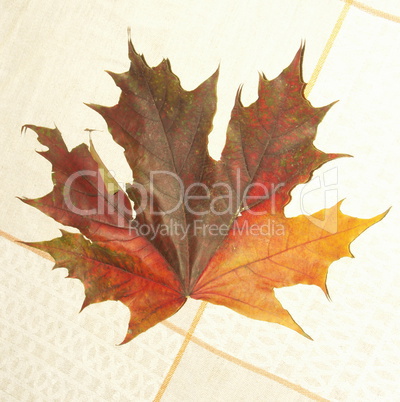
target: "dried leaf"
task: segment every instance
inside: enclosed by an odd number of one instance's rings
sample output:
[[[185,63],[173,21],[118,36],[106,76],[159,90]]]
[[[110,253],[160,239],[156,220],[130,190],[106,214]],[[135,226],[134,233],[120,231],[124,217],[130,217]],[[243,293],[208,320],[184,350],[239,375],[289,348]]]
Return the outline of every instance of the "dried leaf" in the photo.
[[[81,234],[62,232],[62,237],[49,241],[27,244],[50,253],[56,262],[55,267],[67,267],[70,277],[79,279],[84,283],[86,296],[83,306],[107,300],[117,300],[129,306],[131,317],[125,342],[175,313],[189,296],[228,307],[251,318],[282,324],[308,337],[275,297],[273,289],[298,284],[318,285],[327,295],[326,280],[329,264],[350,254],[349,245],[362,231],[383,218],[384,214],[370,219],[360,219],[344,215],[338,205],[310,216],[285,217],[284,208],[290,200],[290,193],[295,186],[310,180],[313,171],[325,163],[343,155],[323,153],[313,145],[318,125],[332,105],[315,109],[305,98],[301,64],[304,48],[300,48],[291,64],[273,81],[260,76],[258,100],[246,108],[242,105],[239,90],[228,127],[226,144],[219,161],[212,160],[208,152],[208,139],[216,106],[216,87],[218,71],[193,91],[185,91],[171,69],[167,59],[151,69],[129,43],[130,70],[122,74],[109,73],[122,91],[118,104],[112,107],[88,105],[104,117],[114,141],[124,148],[127,161],[132,171],[132,183],[125,193],[108,171],[91,143],[91,150],[84,143],[69,152],[58,130],[30,125],[24,127],[36,131],[39,141],[49,149],[41,154],[52,163],[54,189],[43,198],[22,200],[35,207],[64,225],[78,228]],[[134,201],[136,217],[133,212],[129,198]]]

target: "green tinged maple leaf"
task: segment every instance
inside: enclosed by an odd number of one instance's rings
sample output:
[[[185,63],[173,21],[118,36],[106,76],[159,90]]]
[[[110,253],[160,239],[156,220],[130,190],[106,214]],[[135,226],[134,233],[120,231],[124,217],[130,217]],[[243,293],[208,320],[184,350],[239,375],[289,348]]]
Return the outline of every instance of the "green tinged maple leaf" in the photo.
[[[88,105],[104,117],[114,141],[123,147],[126,159],[132,171],[132,182],[125,193],[112,178],[95,150],[82,144],[69,152],[58,130],[30,125],[24,126],[36,132],[39,141],[49,149],[39,153],[52,164],[54,189],[47,195],[37,199],[22,199],[26,203],[35,207],[64,225],[78,228],[81,234],[62,232],[62,236],[53,240],[26,244],[48,252],[55,259],[55,267],[67,267],[70,277],[80,279],[85,287],[84,307],[93,303],[109,300],[121,300],[130,310],[130,320],[125,342],[175,313],[190,297],[229,307],[249,317],[282,324],[308,337],[274,296],[274,289],[301,283],[317,285],[327,294],[326,279],[329,264],[342,257],[351,256],[348,245],[363,231],[384,216],[367,219],[354,218],[340,213],[339,204],[311,216],[285,217],[284,208],[290,200],[290,192],[296,185],[309,181],[313,171],[326,162],[343,155],[323,153],[313,145],[318,125],[332,105],[315,109],[304,97],[304,83],[301,76],[302,46],[290,65],[276,78],[270,81],[260,75],[258,100],[246,108],[242,105],[239,90],[228,127],[226,145],[218,162],[208,154],[208,138],[216,108],[216,87],[218,71],[193,91],[184,91],[166,59],[152,69],[129,43],[130,70],[121,74],[109,73],[122,92],[118,104],[112,107]],[[130,201],[134,201],[135,213]]]

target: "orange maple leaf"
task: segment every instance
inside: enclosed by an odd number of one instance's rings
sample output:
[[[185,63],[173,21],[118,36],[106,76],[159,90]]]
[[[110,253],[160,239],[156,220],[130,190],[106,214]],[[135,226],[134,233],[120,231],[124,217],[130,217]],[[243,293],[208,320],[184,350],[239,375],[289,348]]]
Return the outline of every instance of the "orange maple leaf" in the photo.
[[[279,323],[307,336],[274,296],[274,288],[302,284],[317,285],[328,295],[326,280],[329,264],[342,257],[351,255],[348,245],[363,231],[385,215],[369,219],[360,219],[341,214],[338,205],[313,215],[286,218],[283,211],[290,200],[290,193],[297,184],[308,182],[314,170],[324,163],[344,155],[327,154],[315,148],[313,143],[318,125],[332,105],[315,109],[304,97],[304,84],[301,75],[302,46],[288,68],[272,81],[260,75],[258,100],[246,108],[241,104],[239,91],[228,127],[226,145],[218,162],[208,154],[208,137],[216,107],[216,87],[218,71],[192,92],[184,90],[170,68],[168,59],[151,69],[129,43],[130,70],[122,74],[109,73],[122,91],[118,104],[112,107],[89,105],[105,118],[114,140],[124,148],[127,161],[132,171],[132,182],[126,193],[110,175],[97,153],[83,143],[69,152],[58,130],[30,125],[25,127],[36,131],[39,141],[49,149],[41,154],[52,163],[54,188],[47,196],[24,200],[64,225],[76,227],[82,234],[62,233],[62,237],[49,241],[27,244],[48,252],[56,261],[55,267],[67,267],[70,277],[79,279],[84,283],[86,295],[83,306],[107,300],[117,300],[129,307],[131,316],[125,342],[175,313],[185,302],[188,296],[226,306],[251,318]],[[135,202],[135,219],[129,198]]]

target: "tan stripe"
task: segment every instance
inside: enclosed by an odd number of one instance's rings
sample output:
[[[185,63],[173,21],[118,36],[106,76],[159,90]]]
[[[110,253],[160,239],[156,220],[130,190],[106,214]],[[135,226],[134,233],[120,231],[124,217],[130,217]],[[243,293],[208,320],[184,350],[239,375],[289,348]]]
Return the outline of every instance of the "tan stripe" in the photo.
[[[214,354],[249,370],[276,381],[281,384],[286,386],[312,399],[320,401],[326,401],[322,398],[305,389],[278,376],[245,362],[217,349],[193,335],[194,331],[207,304],[206,302],[202,302],[188,332],[165,319],[162,324],[171,330],[185,337],[184,344],[186,340],[185,348],[182,343],[182,345],[168,373],[169,377],[168,383],[165,378],[163,385],[165,383],[162,393],[158,392],[159,398],[154,400],[160,400],[177,367],[183,356],[185,350],[190,341],[200,346]],[[54,261],[50,255],[40,250],[28,246],[24,244],[17,238],[5,232],[0,230],[0,235],[6,239],[29,250],[42,257],[51,261]],[[177,361],[178,355],[179,357],[179,361]]]
[[[160,401],[174,374],[183,356],[188,345],[193,338],[193,334],[208,303],[202,302],[178,352],[154,400],[155,402]],[[196,343],[204,347],[208,350],[243,367],[275,380],[276,381],[308,396],[312,395],[313,399],[324,400],[319,397],[300,387],[281,378],[249,364],[223,352],[216,349],[197,338]],[[345,5],[335,25],[311,78],[305,90],[305,96],[308,96],[316,80],[337,35],[353,1],[348,1]],[[31,250],[45,258],[52,259],[48,254],[32,248],[21,243],[17,243]],[[13,237],[2,232],[0,234],[12,241],[16,241]],[[165,322],[167,326],[172,324]]]
[[[203,341],[195,336],[191,336],[191,341],[199,346],[220,357],[244,368],[275,381],[299,393],[317,401],[327,401],[327,400],[296,384],[290,382],[285,379],[260,368],[235,357],[218,349]],[[168,328],[184,336],[186,333],[186,331],[168,321],[164,321],[163,324]]]
[[[188,332],[181,328],[166,320],[161,323],[171,330],[185,337],[184,341],[162,385],[162,393],[160,388],[156,397],[155,401],[160,400],[168,385],[177,367],[183,356],[184,352],[190,341],[191,341],[216,355],[259,374],[264,376],[290,388],[312,399],[320,401],[326,401],[317,395],[305,389],[282,378],[245,362],[215,348],[203,341],[193,335],[194,331],[207,304],[206,302],[202,302]],[[51,261],[54,261],[50,255],[40,250],[28,246],[24,244],[17,238],[5,232],[0,230],[0,235],[6,239],[29,250],[42,257]]]
[[[160,401],[174,374],[183,356],[186,349],[192,338],[194,332],[208,303],[203,301],[200,306],[195,316],[180,348],[166,376],[154,400],[154,402]]]
[[[0,236],[4,237],[6,239],[23,247],[46,259],[51,261],[54,262],[54,259],[47,253],[43,251],[29,246],[25,244],[20,240],[9,234],[1,230],[0,231]]]
[[[358,1],[353,1],[351,5],[357,8],[374,16],[375,16],[386,19],[393,22],[400,23],[400,16],[397,16],[374,8],[366,5]],[[349,2],[349,0],[343,0],[341,1]]]
[[[312,90],[323,66],[326,61],[328,55],[338,34],[353,2],[352,0],[346,2],[331,33],[320,57],[310,79],[305,89],[304,94],[307,98]]]
[[[346,2],[346,3],[341,12],[321,55],[311,77],[309,82],[304,91],[306,97],[309,95],[316,81],[337,36],[340,29],[353,1]],[[168,373],[157,394],[155,401],[159,401],[164,393],[187,347],[191,339],[193,340],[192,334],[201,318],[199,318],[194,326],[194,320],[191,327],[192,332],[187,334],[181,347]],[[238,365],[240,361],[241,365],[246,368],[253,367],[256,372],[262,372],[266,374],[263,370],[242,361],[226,354],[225,358],[231,361],[235,360]],[[279,379],[289,388],[297,390],[297,386],[282,379]],[[215,349],[215,353],[218,353],[220,356],[225,355],[224,352]],[[198,314],[202,308],[204,310],[206,304],[199,307]],[[272,374],[268,373],[270,376],[274,376]],[[209,344],[208,347],[213,349]]]

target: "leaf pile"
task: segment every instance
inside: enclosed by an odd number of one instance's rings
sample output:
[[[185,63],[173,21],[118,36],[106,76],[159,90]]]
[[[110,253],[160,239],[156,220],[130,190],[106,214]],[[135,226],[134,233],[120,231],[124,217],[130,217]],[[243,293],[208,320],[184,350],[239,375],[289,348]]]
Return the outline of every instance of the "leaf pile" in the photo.
[[[22,199],[62,224],[78,228],[81,234],[62,231],[62,236],[53,240],[28,244],[49,253],[55,259],[55,267],[67,267],[68,277],[80,279],[86,288],[83,306],[108,300],[119,300],[131,310],[126,342],[175,313],[189,297],[225,306],[249,317],[282,324],[308,337],[275,297],[274,288],[303,284],[318,285],[327,295],[326,280],[329,264],[342,257],[351,255],[349,245],[361,232],[382,218],[360,219],[342,214],[338,205],[310,216],[286,218],[283,211],[290,200],[290,192],[296,185],[309,181],[313,171],[325,163],[343,155],[324,153],[313,146],[318,125],[331,106],[315,108],[305,99],[301,68],[303,48],[299,49],[293,61],[277,78],[270,80],[260,75],[257,101],[247,107],[243,106],[238,92],[227,131],[226,145],[218,162],[208,154],[208,138],[216,108],[216,88],[218,71],[193,91],[185,91],[166,60],[155,67],[151,68],[129,43],[130,70],[121,74],[109,73],[122,92],[118,104],[112,107],[88,105],[105,118],[114,141],[123,147],[126,159],[132,171],[132,184],[125,193],[112,178],[94,149],[82,144],[69,152],[58,130],[30,125],[24,126],[36,132],[39,141],[49,149],[40,154],[52,163],[54,189],[41,199]]]

